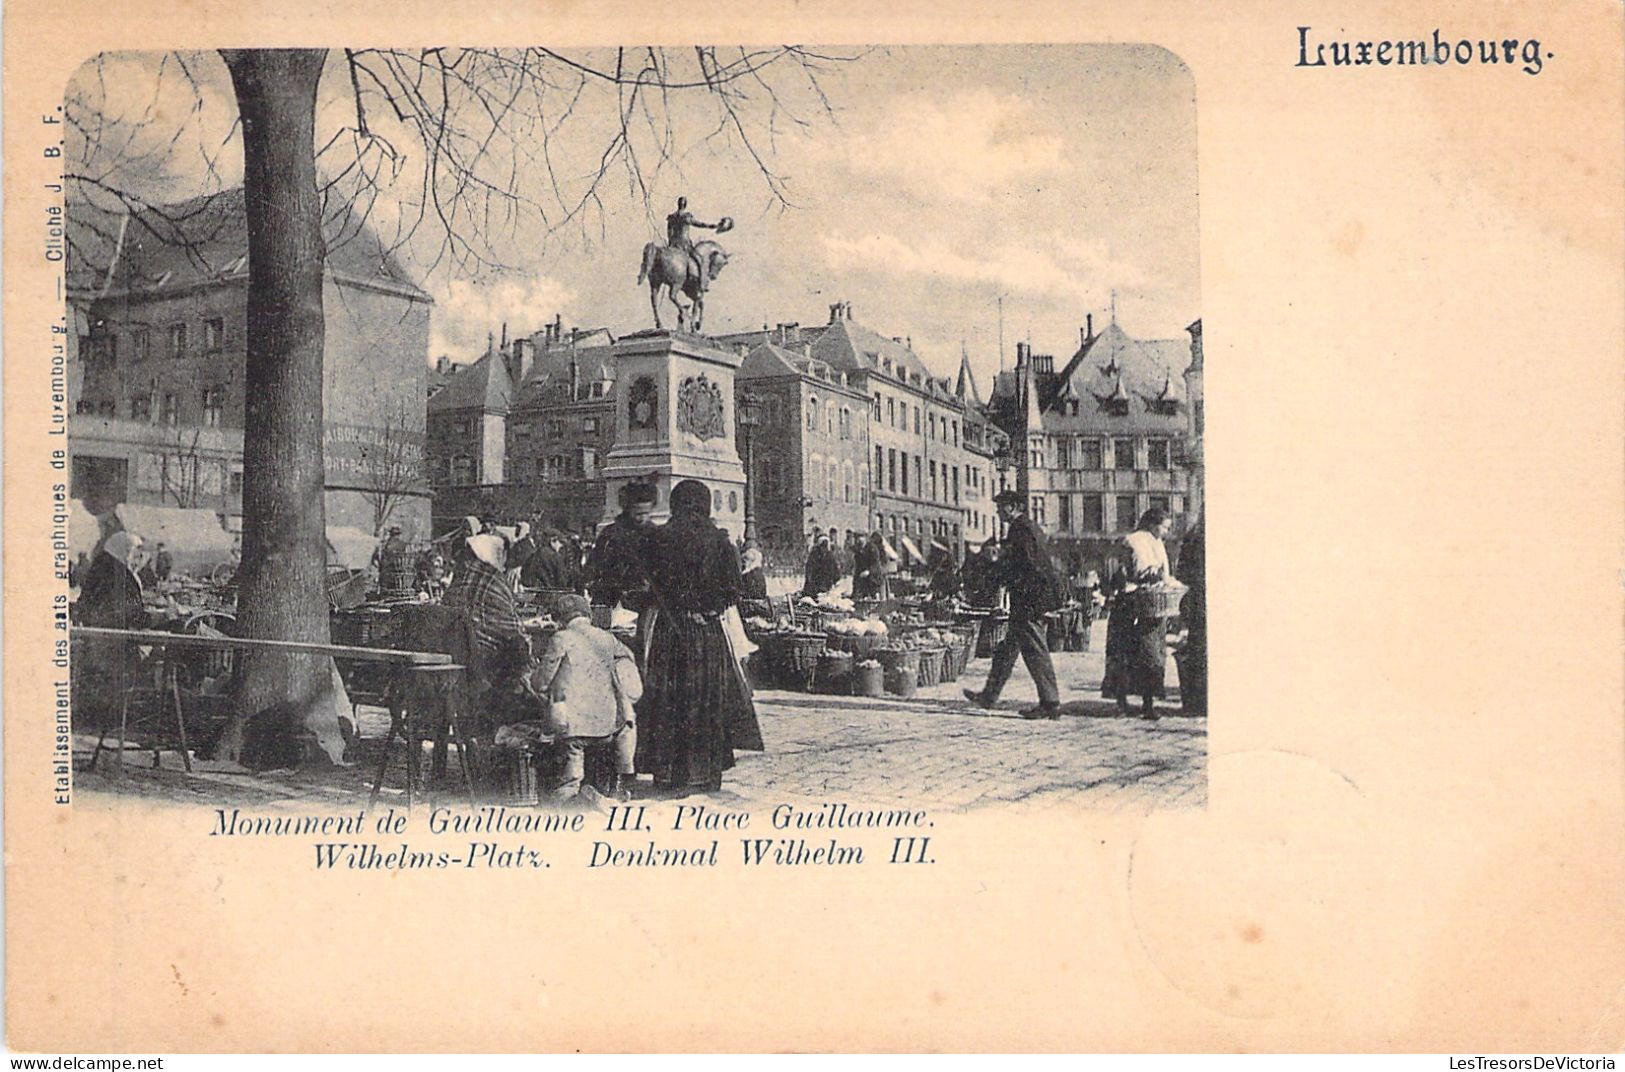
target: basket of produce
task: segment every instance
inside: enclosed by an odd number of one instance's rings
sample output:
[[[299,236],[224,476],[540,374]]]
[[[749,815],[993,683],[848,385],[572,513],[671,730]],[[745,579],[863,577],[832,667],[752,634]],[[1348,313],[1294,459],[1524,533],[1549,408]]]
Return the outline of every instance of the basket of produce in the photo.
[[[887,691],[902,698],[908,698],[914,696],[917,686],[917,667],[913,665],[899,665],[885,669],[885,683]]]
[[[853,693],[858,696],[876,698],[883,697],[885,690],[885,677],[884,666],[876,659],[871,658],[856,661],[853,671]]]
[[[831,620],[826,627],[829,648],[848,652],[860,656],[871,655],[886,639],[889,631],[886,623],[877,619],[861,619],[848,617]]]
[[[919,663],[919,649],[905,647],[894,641],[876,651],[874,655],[881,663],[889,677],[896,670],[905,668],[916,675]]]
[[[948,628],[961,640],[957,650],[950,653],[956,660],[956,667],[952,676],[956,677],[964,673],[969,661],[976,652],[977,644],[981,631],[981,620],[974,619],[958,622]]]
[[[850,694],[852,687],[852,678],[855,659],[851,652],[827,649],[820,654],[817,665],[816,688],[819,692],[837,694]]]

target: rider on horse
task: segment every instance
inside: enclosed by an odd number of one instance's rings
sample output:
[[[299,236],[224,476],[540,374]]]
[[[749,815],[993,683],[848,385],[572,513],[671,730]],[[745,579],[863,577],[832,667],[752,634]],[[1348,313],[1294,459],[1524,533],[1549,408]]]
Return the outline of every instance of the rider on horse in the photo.
[[[721,233],[731,229],[732,221],[725,217],[717,223],[707,223],[699,220],[687,209],[687,197],[679,196],[675,211],[666,217],[668,245],[684,254],[691,264],[694,277],[698,281],[700,292],[704,291],[709,283],[708,275],[695,252],[693,239],[690,232],[691,228],[713,229]]]

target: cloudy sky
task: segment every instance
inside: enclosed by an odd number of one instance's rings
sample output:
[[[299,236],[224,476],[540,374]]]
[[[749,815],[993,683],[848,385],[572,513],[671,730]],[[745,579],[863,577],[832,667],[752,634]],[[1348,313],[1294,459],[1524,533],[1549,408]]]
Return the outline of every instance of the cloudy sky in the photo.
[[[778,202],[738,136],[710,136],[721,114],[703,91],[664,102],[656,121],[670,126],[674,157],[660,168],[644,167],[648,201],[622,170],[609,173],[588,211],[561,226],[523,217],[499,237],[509,271],[458,271],[422,236],[406,254],[437,301],[431,351],[465,361],[483,350],[487,331],[531,332],[560,313],[567,324],[604,325],[621,334],[650,325],[647,292],[634,284],[642,244],[662,235],[663,215],[683,193],[700,219],[734,218],[735,229],[721,240],[736,258],[713,287],[706,329],[717,333],[788,321],[823,323],[832,302],[850,300],[857,320],[887,335],[909,336],[929,365],[949,375],[965,345],[985,391],[999,360],[999,298],[1007,356],[1023,338],[1041,352],[1069,355],[1088,312],[1101,324],[1115,290],[1118,320],[1133,336],[1176,337],[1200,314],[1194,82],[1178,59],[1152,46],[969,47],[874,50],[822,70],[817,83],[834,114],[825,113],[810,84],[782,72],[772,84],[781,110],[760,93],[747,103],[747,129],[790,204]],[[198,145],[228,142],[209,181],[233,182],[241,157],[229,143],[230,90],[220,63],[192,62],[186,92],[201,84]],[[548,151],[567,188],[591,171],[611,130],[612,106],[593,112],[588,98]],[[95,72],[96,91],[125,111],[150,108],[152,57],[133,57]],[[355,110],[332,66],[324,78],[323,128],[339,128]],[[518,165],[519,183],[544,184],[533,155]],[[169,170],[199,182],[199,168],[171,161]]]

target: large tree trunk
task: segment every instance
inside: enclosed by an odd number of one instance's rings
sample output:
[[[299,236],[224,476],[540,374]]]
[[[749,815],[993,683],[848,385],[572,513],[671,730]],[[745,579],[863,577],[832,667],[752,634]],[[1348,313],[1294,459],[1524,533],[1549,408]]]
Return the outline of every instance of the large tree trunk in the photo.
[[[242,637],[326,643],[329,639],[323,458],[324,245],[314,157],[314,122],[317,90],[326,56],[325,50],[224,50],[242,120],[248,265],[243,497],[244,528],[237,621]],[[336,710],[331,660],[316,657],[257,654],[248,657],[233,706],[234,714],[216,747],[215,756],[259,767],[342,757],[343,741]]]

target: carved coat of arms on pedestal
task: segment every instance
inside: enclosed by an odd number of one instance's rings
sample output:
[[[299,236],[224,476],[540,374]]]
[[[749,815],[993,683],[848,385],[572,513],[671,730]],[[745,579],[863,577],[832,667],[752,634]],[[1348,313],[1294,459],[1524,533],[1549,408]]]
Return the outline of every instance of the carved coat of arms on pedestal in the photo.
[[[726,435],[724,400],[719,387],[702,374],[682,380],[678,393],[676,413],[678,429],[704,441]]]

